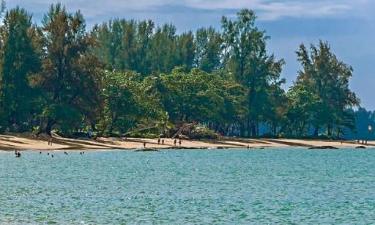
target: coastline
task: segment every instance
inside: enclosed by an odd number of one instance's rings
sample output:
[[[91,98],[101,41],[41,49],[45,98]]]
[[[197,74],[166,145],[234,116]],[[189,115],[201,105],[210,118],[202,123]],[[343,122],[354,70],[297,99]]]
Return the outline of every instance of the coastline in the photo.
[[[368,146],[359,144],[354,141],[342,141],[320,140],[290,139],[274,139],[264,138],[260,139],[230,138],[224,138],[220,140],[182,140],[181,147],[177,142],[177,145],[174,144],[174,139],[164,138],[164,145],[158,143],[158,139],[134,138],[97,138],[96,140],[88,139],[73,139],[54,136],[52,146],[48,144],[48,138],[44,137],[37,138],[30,135],[20,134],[10,134],[6,135],[0,135],[0,151],[29,150],[46,151],[69,150],[103,151],[108,150],[127,150],[144,149],[144,143],[146,143],[146,149],[220,149],[253,148],[257,149],[274,147],[275,148],[300,147],[313,149],[326,148],[330,149],[341,148],[356,148],[360,146],[367,148],[375,148],[375,142],[368,142]]]

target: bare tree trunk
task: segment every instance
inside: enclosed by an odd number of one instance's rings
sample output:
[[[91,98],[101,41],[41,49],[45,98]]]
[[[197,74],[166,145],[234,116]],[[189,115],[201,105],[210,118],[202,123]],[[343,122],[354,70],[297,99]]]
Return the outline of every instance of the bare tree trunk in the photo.
[[[327,133],[328,137],[331,137],[332,135],[332,128],[331,124],[328,124],[327,127]]]
[[[319,133],[319,128],[320,127],[316,126],[314,132],[314,137],[318,137]]]
[[[55,121],[49,118],[48,117],[46,124],[45,122],[45,126],[42,122],[39,130],[37,133],[37,135],[39,135],[43,133],[44,133],[51,136],[52,129],[55,124]]]

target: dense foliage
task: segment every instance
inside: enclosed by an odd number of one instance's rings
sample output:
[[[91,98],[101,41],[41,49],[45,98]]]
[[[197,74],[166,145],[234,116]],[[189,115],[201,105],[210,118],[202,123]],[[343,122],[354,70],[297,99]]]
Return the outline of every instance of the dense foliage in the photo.
[[[155,25],[153,21],[141,21],[117,19],[95,26],[88,32],[81,12],[69,13],[61,4],[50,6],[40,26],[32,24],[30,15],[26,10],[18,8],[7,11],[1,29],[1,46],[0,121],[1,131],[49,133],[53,130],[65,135],[71,135],[77,132],[93,131],[100,135],[174,135],[169,131],[175,131],[186,124],[199,124],[194,134],[203,137],[207,134],[215,136],[212,131],[225,135],[251,137],[264,135],[277,136],[319,136],[338,137],[355,128],[355,118],[353,108],[359,106],[359,100],[349,88],[349,81],[352,75],[352,68],[339,60],[324,41],[308,49],[302,44],[296,52],[302,67],[293,86],[287,92],[281,87],[286,81],[280,77],[284,61],[267,52],[267,34],[256,26],[256,17],[253,11],[245,9],[240,11],[235,19],[222,18],[222,27],[219,31],[211,27],[179,33],[173,24]]]

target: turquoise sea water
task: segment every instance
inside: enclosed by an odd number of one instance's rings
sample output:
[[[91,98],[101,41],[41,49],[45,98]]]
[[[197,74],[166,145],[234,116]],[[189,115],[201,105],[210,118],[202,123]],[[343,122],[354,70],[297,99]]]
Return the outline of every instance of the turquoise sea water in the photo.
[[[82,154],[70,152],[68,156],[61,153],[54,153],[54,158],[34,152],[24,153],[21,158],[15,158],[13,153],[0,152],[0,224],[375,224],[375,150],[336,150],[271,149],[267,150],[195,150],[151,152],[131,152],[127,151],[95,152]]]

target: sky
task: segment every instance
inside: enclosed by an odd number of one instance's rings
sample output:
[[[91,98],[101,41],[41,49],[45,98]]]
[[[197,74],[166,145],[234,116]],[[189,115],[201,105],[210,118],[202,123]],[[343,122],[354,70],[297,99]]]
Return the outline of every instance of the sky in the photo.
[[[282,75],[287,81],[286,88],[293,84],[300,66],[296,60],[295,52],[301,43],[308,45],[315,44],[320,40],[328,41],[337,57],[353,67],[354,73],[351,83],[351,87],[357,94],[361,100],[361,105],[371,110],[375,110],[375,58],[375,8],[375,0],[62,0],[58,1],[50,0],[6,0],[7,8],[12,8],[18,5],[25,8],[33,14],[35,22],[39,22],[51,3],[61,2],[71,11],[80,10],[84,15],[89,27],[112,18],[140,19],[153,19],[157,24],[172,23],[177,27],[179,32],[210,26],[220,29],[220,22],[222,15],[233,18],[240,9],[247,8],[254,10],[258,17],[257,24],[259,28],[265,30],[271,38],[268,43],[269,53],[274,53],[277,58],[283,58],[286,62]]]

